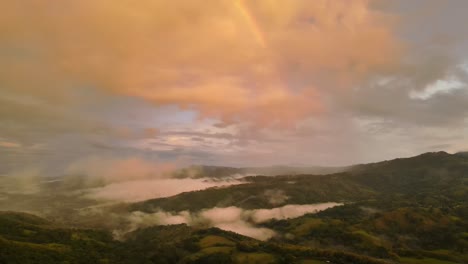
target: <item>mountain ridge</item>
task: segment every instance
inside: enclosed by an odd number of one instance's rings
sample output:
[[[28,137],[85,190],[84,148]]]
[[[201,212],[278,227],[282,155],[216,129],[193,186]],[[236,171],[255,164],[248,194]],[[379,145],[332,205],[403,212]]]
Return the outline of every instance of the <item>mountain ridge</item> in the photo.
[[[348,171],[325,175],[312,175],[308,174],[269,176],[247,176],[242,184],[183,193],[174,196],[130,204],[122,204],[115,208],[99,208],[105,229],[68,228],[24,213],[0,212],[0,263],[35,263],[30,259],[40,259],[47,263],[149,263],[320,263],[402,263],[406,264],[423,263],[447,264],[468,263],[468,180],[468,159],[463,155],[440,152],[431,152],[408,158],[402,158],[356,166]],[[321,202],[339,202],[344,204],[313,214],[307,214],[294,218],[274,219],[258,223],[246,222],[250,228],[267,228],[273,232],[274,236],[263,242],[204,224],[189,226],[185,224],[163,225],[155,220],[149,227],[144,217],[178,216],[181,211],[198,212],[211,208],[238,208],[242,210],[275,208],[285,205],[303,205]],[[119,214],[129,214],[133,228],[124,233],[122,241],[113,239],[111,234],[124,218],[110,218]]]

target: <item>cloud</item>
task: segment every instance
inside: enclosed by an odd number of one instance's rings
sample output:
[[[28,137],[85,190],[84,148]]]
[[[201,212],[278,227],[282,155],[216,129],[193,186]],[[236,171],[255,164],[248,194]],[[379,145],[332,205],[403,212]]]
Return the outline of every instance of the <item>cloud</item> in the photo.
[[[466,67],[468,48],[467,30],[464,26],[467,3],[463,1],[429,1],[316,0],[271,1],[221,0],[214,3],[198,0],[180,2],[159,0],[130,1],[52,0],[45,4],[37,0],[1,1],[0,7],[0,137],[5,141],[19,143],[21,148],[0,148],[1,172],[39,165],[58,172],[66,164],[87,157],[124,152],[126,157],[157,156],[169,160],[187,159],[195,163],[240,166],[277,165],[346,165],[416,154],[434,145],[449,146],[446,150],[466,148],[467,106],[468,101]],[[442,90],[437,84],[457,79],[457,89]],[[421,140],[426,134],[445,133],[447,138]]]
[[[254,122],[259,125],[294,122],[307,116],[322,111],[320,92],[332,84],[345,87],[395,63],[400,49],[400,43],[393,33],[393,26],[389,16],[371,8],[367,0],[318,1],[294,0],[287,4],[265,0],[252,2],[222,0],[213,3],[197,0],[182,3],[162,1],[90,1],[58,1],[45,5],[35,0],[27,0],[20,3],[3,1],[1,5],[0,51],[6,55],[0,66],[1,72],[5,73],[2,85],[10,92],[23,94],[59,103],[72,102],[76,87],[82,85],[117,94],[142,98],[158,105],[174,105],[197,110],[202,116],[218,118],[226,122]],[[290,85],[293,77],[302,85]]]
[[[283,190],[266,190],[263,194],[267,197],[270,204],[275,205],[283,204],[289,197],[285,194]]]
[[[137,211],[132,213],[128,216],[128,220],[130,223],[129,230],[135,230],[138,228],[147,227],[155,225],[155,221],[161,225],[173,225],[187,223],[190,216],[188,212],[186,211],[179,212],[179,214],[175,215],[165,212],[157,212],[152,214],[148,214],[141,212]]]
[[[216,227],[224,230],[233,232],[260,240],[267,240],[276,235],[276,232],[270,229],[262,227],[256,227],[250,224],[243,221],[236,221],[238,222],[226,223],[221,223],[216,225]]]
[[[0,141],[0,147],[7,148],[17,148],[21,147],[21,144],[15,142],[5,141]]]
[[[153,178],[159,178],[170,177],[170,173],[174,171],[177,166],[175,162],[160,162],[153,160],[147,160],[135,157],[124,158],[106,157],[91,157],[76,161],[68,166],[65,172],[67,174],[72,174],[85,175],[86,177],[103,179],[106,183],[110,183],[133,180]]]
[[[3,175],[0,179],[1,184],[0,193],[13,194],[36,194],[41,192],[41,188],[40,183],[41,179],[40,174],[40,168],[23,168],[23,169]]]
[[[321,203],[323,204],[300,205],[287,205],[282,207],[267,209],[246,210],[235,206],[220,208],[216,207],[195,212],[182,211],[177,213],[171,212],[157,211],[153,213],[144,213],[139,211],[133,212],[127,218],[128,224],[126,230],[116,230],[116,234],[122,235],[127,232],[154,225],[162,225],[179,224],[184,223],[192,226],[211,227],[216,227],[225,230],[234,232],[261,240],[266,240],[276,235],[276,232],[267,228],[258,226],[257,224],[274,219],[280,220],[290,218],[296,218],[308,213],[315,213],[336,206],[343,205],[336,203]]]
[[[200,190],[212,187],[218,187],[241,183],[238,180],[214,181],[208,178],[194,179],[178,179],[172,178],[175,170],[184,164],[181,160],[162,161],[157,159],[146,159],[143,157],[134,157],[96,156],[78,160],[69,164],[65,170],[65,175],[70,175],[63,179],[71,181],[79,179],[82,184],[79,188],[86,188],[81,191],[86,192],[86,197],[94,199],[112,201],[134,202],[157,198],[172,196],[184,192]],[[191,167],[186,170],[190,173]]]
[[[241,183],[237,181],[212,181],[208,179],[144,179],[142,180],[135,180],[111,183],[102,187],[93,188],[85,190],[87,194],[85,195],[88,197],[101,200],[116,201],[134,202],[157,198],[173,196],[183,192],[195,191],[213,187],[218,187]]]
[[[301,205],[284,205],[286,206],[270,209],[261,209],[253,210],[252,215],[253,222],[258,223],[265,222],[272,219],[281,220],[291,218],[295,218],[303,215],[309,213],[314,213],[325,210],[332,207],[342,205],[337,203],[321,203],[323,204]]]

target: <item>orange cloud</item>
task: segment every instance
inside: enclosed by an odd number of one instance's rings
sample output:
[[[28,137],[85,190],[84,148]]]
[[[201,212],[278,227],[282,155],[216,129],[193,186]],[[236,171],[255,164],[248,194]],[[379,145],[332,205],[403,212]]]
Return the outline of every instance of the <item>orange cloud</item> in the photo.
[[[8,148],[18,148],[22,146],[18,143],[6,141],[0,141],[0,149],[1,147]]]
[[[158,105],[174,104],[199,111],[203,117],[215,117],[227,122],[251,122],[259,125],[288,124],[321,111],[324,106],[321,97],[322,91],[334,87],[346,87],[394,64],[398,59],[400,44],[393,34],[391,19],[383,14],[370,8],[369,1],[363,0],[310,1],[306,0],[278,1],[267,0],[251,1],[233,0],[207,1],[201,0],[179,1],[152,0],[130,1],[93,0],[59,1],[26,0],[22,1],[3,1],[0,5],[0,35],[2,60],[0,66],[4,86],[9,93],[20,93],[60,102],[73,99],[73,87],[88,85],[113,93],[144,98]]]

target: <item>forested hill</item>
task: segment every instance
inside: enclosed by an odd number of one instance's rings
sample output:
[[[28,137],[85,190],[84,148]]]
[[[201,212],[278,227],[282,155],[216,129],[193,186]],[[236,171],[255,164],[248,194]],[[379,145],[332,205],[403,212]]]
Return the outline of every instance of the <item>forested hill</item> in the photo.
[[[235,206],[252,209],[257,208],[270,208],[287,204],[305,204],[321,202],[353,202],[369,200],[388,195],[394,195],[419,196],[419,201],[423,202],[434,197],[439,197],[437,201],[448,199],[461,202],[468,199],[466,188],[468,179],[468,157],[462,155],[434,152],[412,157],[356,166],[345,172],[326,175],[289,175],[272,177],[268,176],[251,176],[245,178],[246,183],[225,188],[213,188],[201,191],[184,193],[171,197],[150,200],[132,205],[131,210],[151,211],[153,207],[171,211],[190,210],[197,210],[205,208]],[[281,193],[286,197],[281,203],[271,203],[271,189]]]
[[[0,212],[0,264],[49,264],[68,263],[87,264],[91,263],[114,264],[147,264],[156,263],[161,264],[184,263],[188,264],[203,263],[209,264],[244,263],[339,263],[385,264],[389,262],[366,256],[333,250],[321,250],[271,242],[262,242],[230,232],[224,231],[216,228],[202,229],[195,229],[184,225],[158,226],[142,229],[128,234],[125,241],[113,240],[110,232],[104,230],[76,229],[57,227],[51,222],[30,214],[10,212]]]
[[[267,176],[249,176],[245,184],[223,188],[214,188],[202,191],[185,193],[172,197],[148,201],[132,205],[129,209],[151,212],[155,209],[174,210],[199,210],[204,208],[234,206],[245,208],[270,208],[288,204],[304,204],[329,201],[344,202],[346,206],[339,206],[322,212],[316,215],[307,215],[300,218],[267,222],[262,226],[275,230],[279,235],[272,240],[297,246],[327,250],[332,249],[379,258],[396,263],[432,263],[443,264],[468,263],[468,156],[441,152],[434,152],[412,157],[356,166],[351,171],[328,175],[289,175],[273,177]],[[275,190],[287,198],[280,204],[271,204],[268,190]]]
[[[192,166],[175,171],[172,176],[176,178],[221,178],[236,177],[248,175],[263,175],[268,176],[287,175],[310,174],[315,174],[319,175],[336,173],[345,171],[350,169],[352,166],[335,167],[313,166],[304,167],[296,166],[278,166],[256,167],[234,167],[216,166],[196,165]]]
[[[468,174],[468,157],[463,154],[450,154],[443,152],[434,152],[412,157],[356,166],[345,172],[323,175],[249,176],[243,184],[184,193],[171,197],[151,200],[119,207],[119,211],[102,212],[102,221],[111,222],[110,216],[120,213],[125,214],[162,212],[198,211],[218,207],[235,206],[242,209],[273,208],[294,204],[308,204],[322,202],[340,202],[345,204],[314,214],[308,214],[294,219],[272,220],[255,224],[254,228],[267,228],[276,234],[270,239],[262,242],[230,232],[204,226],[175,225],[142,227],[127,233],[119,241],[113,238],[112,229],[106,230],[71,228],[29,214],[9,212],[0,213],[0,263],[224,263],[357,263],[421,263],[444,264],[468,263]]]

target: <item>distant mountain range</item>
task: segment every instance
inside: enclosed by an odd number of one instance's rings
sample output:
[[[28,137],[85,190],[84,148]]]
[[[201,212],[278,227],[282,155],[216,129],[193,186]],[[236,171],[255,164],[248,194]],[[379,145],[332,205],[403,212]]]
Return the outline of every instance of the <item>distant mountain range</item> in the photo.
[[[443,152],[426,153],[418,156],[349,167],[347,171],[324,175],[296,174],[272,177],[266,176],[250,176],[244,178],[245,183],[224,188],[212,188],[200,191],[184,193],[172,197],[155,199],[139,203],[132,206],[135,210],[151,211],[151,208],[161,208],[165,210],[197,210],[205,208],[235,206],[252,209],[257,208],[270,208],[285,204],[303,204],[332,201],[341,202],[352,202],[364,199],[371,199],[383,194],[410,194],[424,191],[428,191],[452,193],[466,184],[466,174],[468,166],[468,158],[462,155],[453,155]],[[274,204],[269,202],[269,196],[264,193],[270,190],[281,190],[287,198],[282,203]]]
[[[213,166],[201,165],[194,165],[174,172],[173,176],[177,178],[222,178],[239,176],[252,175],[274,176],[281,175],[287,175],[310,174],[319,175],[336,173],[345,171],[350,169],[353,166],[335,167],[313,166],[309,167],[291,166],[278,166],[256,167],[239,167],[241,168],[233,167]]]

